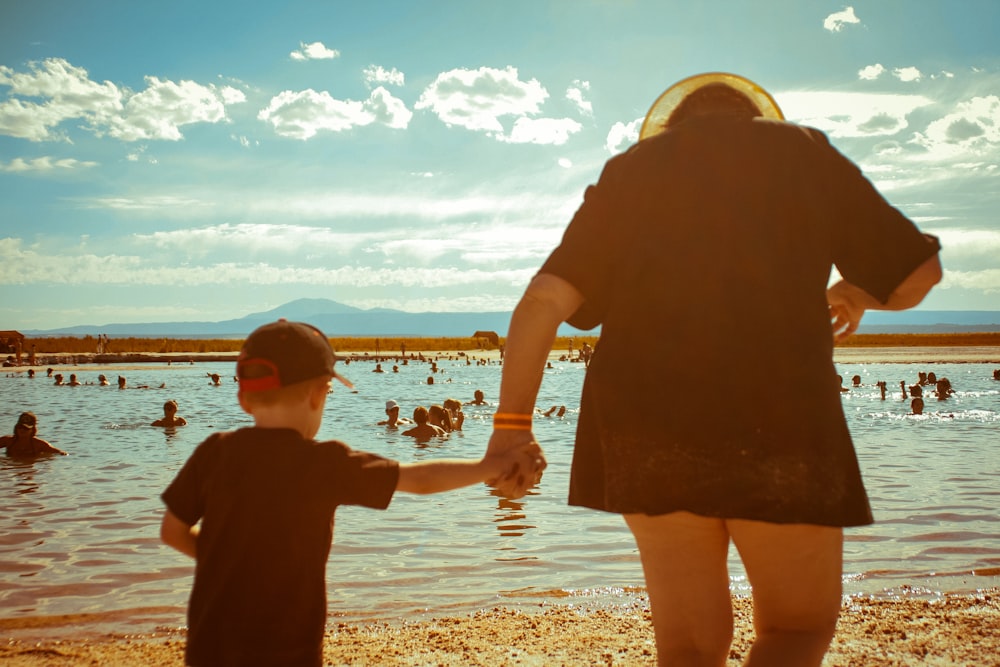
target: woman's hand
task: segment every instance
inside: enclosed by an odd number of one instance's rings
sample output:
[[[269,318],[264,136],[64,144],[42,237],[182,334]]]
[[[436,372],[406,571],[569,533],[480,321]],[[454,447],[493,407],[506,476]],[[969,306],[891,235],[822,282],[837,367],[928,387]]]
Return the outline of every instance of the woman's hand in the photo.
[[[530,488],[538,483],[547,464],[543,452],[530,431],[524,430],[495,430],[489,442],[485,458],[500,458],[504,460],[503,467],[506,474],[486,482],[507,498],[514,499],[524,496]]]
[[[918,305],[931,288],[941,280],[942,272],[939,257],[935,254],[916,267],[889,296],[885,302],[881,302],[870,294],[845,280],[841,280],[828,288],[827,295],[835,342],[841,341],[856,331],[866,309],[888,310],[892,311],[907,309]],[[928,237],[936,246],[937,242],[933,237]]]
[[[856,331],[864,314],[873,298],[861,289],[841,279],[827,290],[827,299],[829,307],[834,341],[839,342],[847,338]]]

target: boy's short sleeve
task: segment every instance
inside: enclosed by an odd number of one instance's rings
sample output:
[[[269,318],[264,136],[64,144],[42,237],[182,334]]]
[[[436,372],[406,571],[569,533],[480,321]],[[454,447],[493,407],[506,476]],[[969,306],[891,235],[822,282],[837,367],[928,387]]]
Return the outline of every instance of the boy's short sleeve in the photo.
[[[161,498],[171,513],[188,525],[194,525],[204,516],[205,506],[204,486],[202,481],[209,470],[216,453],[220,434],[213,434],[196,448],[166,490],[161,494]]]
[[[337,480],[332,486],[337,492],[336,505],[358,505],[375,509],[384,509],[388,507],[397,486],[399,471],[399,462],[375,454],[351,449],[346,445],[337,441],[320,443],[320,447],[330,447],[338,459],[334,464]]]

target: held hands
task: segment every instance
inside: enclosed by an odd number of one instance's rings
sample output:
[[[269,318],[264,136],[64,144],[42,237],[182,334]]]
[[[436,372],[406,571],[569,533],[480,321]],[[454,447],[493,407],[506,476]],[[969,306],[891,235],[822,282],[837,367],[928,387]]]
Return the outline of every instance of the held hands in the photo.
[[[496,430],[491,437],[484,460],[492,462],[502,473],[496,477],[486,481],[491,486],[495,486],[506,498],[515,499],[524,496],[531,487],[538,483],[547,464],[543,452],[530,431]]]

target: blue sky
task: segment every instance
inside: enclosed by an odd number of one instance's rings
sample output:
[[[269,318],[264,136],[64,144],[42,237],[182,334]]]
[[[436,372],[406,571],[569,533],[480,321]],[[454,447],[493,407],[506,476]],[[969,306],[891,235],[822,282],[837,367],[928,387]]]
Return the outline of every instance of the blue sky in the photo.
[[[995,0],[838,2],[785,0],[711,2],[544,0],[386,2],[71,2],[0,0],[0,328],[45,329],[76,325],[236,318],[304,297],[323,297],[361,308],[388,307],[411,312],[509,310],[551,249],[606,160],[635,141],[641,119],[657,96],[673,82],[695,73],[722,70],[746,75],[771,91],[788,119],[825,130],[839,149],[858,163],[894,204],[943,242],[944,279],[921,308],[1000,310],[1000,6]]]

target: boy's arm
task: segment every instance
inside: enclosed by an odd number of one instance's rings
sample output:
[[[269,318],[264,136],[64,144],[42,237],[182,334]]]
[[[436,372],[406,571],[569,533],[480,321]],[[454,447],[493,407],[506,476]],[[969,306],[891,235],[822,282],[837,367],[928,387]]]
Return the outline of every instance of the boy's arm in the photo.
[[[185,523],[168,509],[166,509],[161,524],[160,536],[162,541],[178,551],[196,559],[197,548],[198,526],[192,526]]]
[[[462,459],[441,459],[409,463],[400,463],[396,490],[400,491],[421,494],[429,494],[447,491],[483,482],[494,483],[501,478],[507,480],[518,476],[525,477],[525,470],[534,470],[535,460],[541,457],[541,450],[536,443],[530,443],[522,447],[507,452],[502,455],[489,454],[480,460]]]

